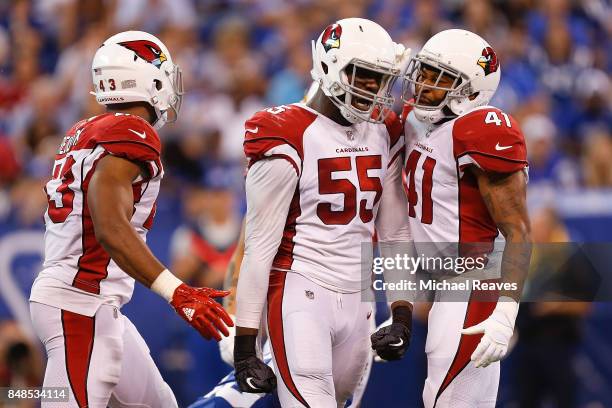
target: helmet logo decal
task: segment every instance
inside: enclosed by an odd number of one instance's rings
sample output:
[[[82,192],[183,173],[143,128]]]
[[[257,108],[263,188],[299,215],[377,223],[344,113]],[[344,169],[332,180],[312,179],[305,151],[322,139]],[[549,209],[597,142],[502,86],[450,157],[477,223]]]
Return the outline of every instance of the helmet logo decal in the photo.
[[[119,43],[118,44],[132,51],[139,57],[159,68],[163,62],[167,60],[167,57],[159,47],[158,45],[151,41],[147,40],[136,40],[132,41],[128,41]]]
[[[477,64],[484,70],[485,76],[489,74],[497,71],[499,67],[499,61],[495,52],[491,47],[487,47],[483,49],[481,57],[478,59]]]
[[[326,52],[333,48],[340,48],[340,39],[342,32],[342,28],[339,24],[335,23],[328,26],[324,31],[322,35],[321,42]]]

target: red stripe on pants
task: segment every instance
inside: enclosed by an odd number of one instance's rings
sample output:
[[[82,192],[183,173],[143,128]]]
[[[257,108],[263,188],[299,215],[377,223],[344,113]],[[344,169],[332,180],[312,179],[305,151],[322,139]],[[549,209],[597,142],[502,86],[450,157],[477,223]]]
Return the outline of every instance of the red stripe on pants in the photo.
[[[443,392],[470,362],[472,354],[478,345],[483,335],[480,334],[476,335],[461,335],[460,341],[454,358],[440,387],[436,396],[436,402]],[[480,323],[489,317],[492,313],[496,305],[496,302],[486,302],[474,300],[483,298],[482,291],[473,290],[469,301],[467,307],[463,328],[467,328]]]
[[[68,377],[72,391],[79,407],[84,408],[88,406],[87,381],[93,346],[95,325],[95,318],[82,315],[62,310],[61,315],[65,347],[65,358]]]
[[[293,396],[306,407],[310,407],[299,392],[291,376],[285,349],[283,326],[282,311],[283,296],[286,277],[286,272],[274,271],[270,275],[269,286],[267,298],[268,304],[268,328],[270,340],[279,372],[284,383]]]

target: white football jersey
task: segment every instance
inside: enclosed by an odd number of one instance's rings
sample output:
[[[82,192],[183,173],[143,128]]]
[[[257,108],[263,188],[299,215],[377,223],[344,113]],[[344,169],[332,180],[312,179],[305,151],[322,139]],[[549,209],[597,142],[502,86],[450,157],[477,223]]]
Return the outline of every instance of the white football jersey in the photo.
[[[389,114],[385,124],[361,123],[350,126],[343,126],[303,104],[293,104],[257,112],[245,125],[245,152],[250,165],[263,158],[282,157],[292,164],[299,178],[286,221],[282,240],[273,263],[273,269],[299,273],[321,286],[340,292],[357,292],[370,284],[361,274],[361,244],[372,241],[379,204],[388,167],[403,151],[402,124],[394,113]],[[398,213],[406,210],[399,208]]]
[[[526,149],[523,135],[515,120],[500,110],[490,106],[483,106],[440,125],[429,127],[417,120],[413,113],[408,114],[405,124],[406,149],[404,165],[404,184],[408,199],[411,232],[415,242],[428,243],[454,243],[459,242],[482,243],[492,243],[498,235],[498,229],[490,215],[479,191],[476,177],[465,168],[473,165],[485,171],[507,173],[527,169]]]
[[[121,270],[97,241],[87,201],[88,186],[100,159],[110,154],[128,159],[141,164],[150,175],[145,179],[140,176],[133,183],[134,208],[131,223],[144,241],[152,223],[163,170],[160,160],[161,145],[158,135],[149,123],[137,116],[115,113],[106,113],[77,123],[67,134],[59,148],[52,171],[52,177],[45,187],[48,199],[48,207],[44,217],[46,226],[45,239],[45,257],[43,267],[34,285],[30,300],[89,315],[102,303],[111,303],[119,307],[130,300],[135,280]]]

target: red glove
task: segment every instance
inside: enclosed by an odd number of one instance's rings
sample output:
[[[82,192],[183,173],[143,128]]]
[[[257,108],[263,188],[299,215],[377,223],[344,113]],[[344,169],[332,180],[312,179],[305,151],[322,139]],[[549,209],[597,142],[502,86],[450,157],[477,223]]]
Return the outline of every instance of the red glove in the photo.
[[[183,283],[174,292],[170,303],[178,314],[201,334],[205,339],[209,340],[213,338],[217,341],[222,340],[219,331],[227,337],[229,332],[226,326],[235,326],[230,317],[220,304],[213,299],[217,297],[225,297],[231,293],[228,291],[221,291],[205,287],[199,288],[191,287]]]

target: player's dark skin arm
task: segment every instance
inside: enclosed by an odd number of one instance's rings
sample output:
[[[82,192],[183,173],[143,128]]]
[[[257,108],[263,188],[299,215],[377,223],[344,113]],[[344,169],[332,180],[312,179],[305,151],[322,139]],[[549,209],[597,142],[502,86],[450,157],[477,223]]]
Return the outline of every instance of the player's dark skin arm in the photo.
[[[396,301],[391,304],[391,308],[390,308],[392,312],[397,308],[400,307],[407,307],[410,311],[412,314],[413,306],[410,302],[401,300],[402,301]]]
[[[258,329],[236,326],[236,336],[251,335],[255,335],[255,337],[258,333]]]
[[[114,156],[108,155],[101,159],[98,163],[89,185],[87,196],[87,201],[94,227],[96,239],[122,270],[145,286],[150,287],[153,282],[165,268],[153,254],[130,223],[133,213],[134,205],[132,183],[143,171],[140,166],[128,160]]]
[[[522,171],[506,174],[487,173],[475,168],[471,169],[476,176],[480,192],[491,216],[506,240],[501,267],[502,283],[517,283],[517,290],[500,290],[500,296],[509,296],[519,303],[525,279],[529,269],[532,246],[530,226],[526,202],[526,176]]]

